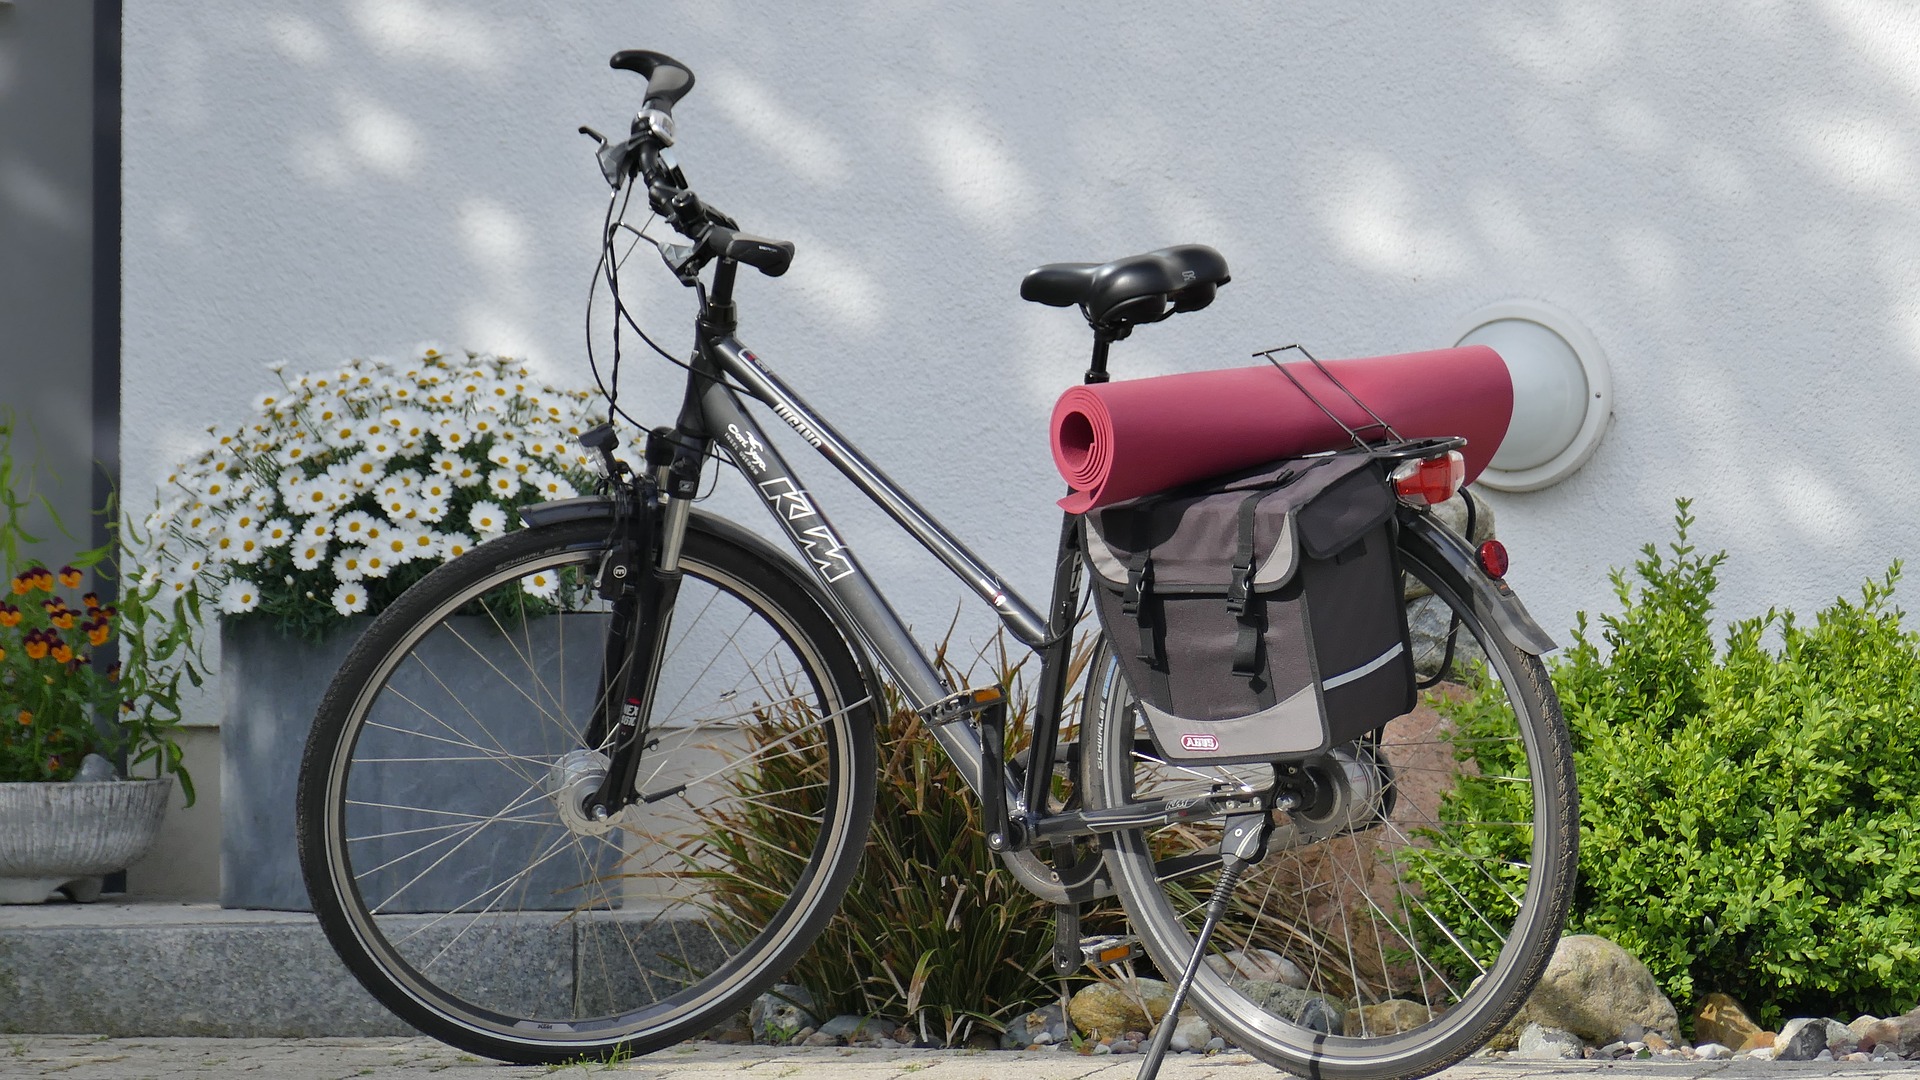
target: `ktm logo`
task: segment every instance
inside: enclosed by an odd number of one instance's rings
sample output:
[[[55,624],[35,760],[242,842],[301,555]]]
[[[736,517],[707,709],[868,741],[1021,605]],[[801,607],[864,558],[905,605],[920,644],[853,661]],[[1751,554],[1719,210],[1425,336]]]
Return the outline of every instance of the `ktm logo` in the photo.
[[[1195,752],[1212,752],[1219,750],[1219,741],[1216,736],[1209,734],[1184,734],[1181,739],[1182,746],[1185,750]]]

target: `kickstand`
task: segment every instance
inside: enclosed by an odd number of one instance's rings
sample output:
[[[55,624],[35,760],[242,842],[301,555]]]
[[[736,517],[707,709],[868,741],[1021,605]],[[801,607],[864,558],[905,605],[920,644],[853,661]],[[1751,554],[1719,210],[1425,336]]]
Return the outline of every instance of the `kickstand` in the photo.
[[[1179,1014],[1198,970],[1206,955],[1207,947],[1242,872],[1263,857],[1267,840],[1273,826],[1271,814],[1264,810],[1258,813],[1238,815],[1226,819],[1221,846],[1221,870],[1207,905],[1205,917],[1195,942],[1194,950],[1176,986],[1169,1004],[1161,1019],[1136,1080],[1155,1080],[1177,1024]]]

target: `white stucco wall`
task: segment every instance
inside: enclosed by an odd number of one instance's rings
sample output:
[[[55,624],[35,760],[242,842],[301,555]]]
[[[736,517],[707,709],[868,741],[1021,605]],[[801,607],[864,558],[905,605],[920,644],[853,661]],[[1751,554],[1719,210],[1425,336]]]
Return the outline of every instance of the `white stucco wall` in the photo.
[[[752,230],[797,241],[800,254],[786,279],[744,283],[742,336],[1037,603],[1043,602],[1060,485],[1045,448],[1051,402],[1082,370],[1088,335],[1074,314],[1018,302],[1019,275],[1041,261],[1108,258],[1187,240],[1218,246],[1235,275],[1212,309],[1144,329],[1114,351],[1121,377],[1238,364],[1255,348],[1299,341],[1335,357],[1435,347],[1466,312],[1509,296],[1546,300],[1585,321],[1612,359],[1617,420],[1590,464],[1556,489],[1495,498],[1519,592],[1562,638],[1577,609],[1611,606],[1605,571],[1666,534],[1675,496],[1693,495],[1701,544],[1730,548],[1721,609],[1742,616],[1775,604],[1809,609],[1917,549],[1906,446],[1920,396],[1920,9],[1887,0],[1674,4],[1661,0],[1427,6],[1334,0],[1314,3],[869,4],[160,0],[126,7],[124,482],[135,499],[208,422],[231,422],[267,383],[266,361],[318,364],[431,339],[532,355],[550,370],[584,379],[580,313],[604,191],[578,123],[615,131],[638,103],[639,79],[604,67],[616,47],[654,47],[690,64],[700,83],[679,110],[682,162],[700,191]],[[964,594],[909,542],[836,493],[818,462],[811,473],[871,570],[918,626],[943,629]],[[629,276],[634,306],[677,348],[687,340],[691,298],[641,255]]]

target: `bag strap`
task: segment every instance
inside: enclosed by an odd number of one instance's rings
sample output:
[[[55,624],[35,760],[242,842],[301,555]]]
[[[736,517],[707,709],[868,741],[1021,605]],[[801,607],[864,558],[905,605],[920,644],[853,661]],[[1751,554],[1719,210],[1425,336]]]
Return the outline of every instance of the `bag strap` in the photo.
[[[1252,603],[1251,596],[1256,557],[1254,538],[1257,508],[1260,502],[1278,489],[1269,488],[1251,494],[1242,500],[1238,510],[1238,543],[1227,591],[1227,611],[1238,619],[1240,625],[1234,653],[1232,671],[1234,675],[1249,679],[1259,674],[1259,648],[1264,632],[1264,605]]]

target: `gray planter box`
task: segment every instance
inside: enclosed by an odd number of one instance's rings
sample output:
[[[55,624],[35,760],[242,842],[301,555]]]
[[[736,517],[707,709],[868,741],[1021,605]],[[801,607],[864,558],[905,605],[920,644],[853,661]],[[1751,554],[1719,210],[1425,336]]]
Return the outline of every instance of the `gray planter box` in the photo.
[[[341,633],[318,646],[286,636],[258,621],[222,622],[223,664],[221,902],[223,907],[311,911],[298,860],[294,813],[300,762],[314,715],[329,683],[370,619],[355,619]],[[440,632],[421,647],[433,671],[404,663],[377,709],[391,708],[394,727],[417,729],[421,707],[438,713],[479,740],[515,755],[551,760],[574,747],[559,728],[541,715],[564,700],[572,716],[583,716],[593,699],[599,674],[598,649],[579,646],[603,632],[603,616],[567,615],[535,620],[507,642],[485,617],[456,617],[460,640]],[[416,835],[354,845],[356,867],[377,868],[419,847],[418,829],[448,820],[398,808],[419,806],[482,816],[527,800],[528,776],[487,761],[430,760],[476,756],[453,742],[418,738],[369,726],[357,757],[393,760],[357,767],[349,795],[355,836],[413,831]],[[449,853],[452,843],[375,872],[362,880],[364,895],[377,899],[405,886],[381,911],[447,911],[463,907],[501,878],[500,862],[524,867],[528,853],[544,851],[555,837],[552,804],[542,799],[515,814],[538,821],[489,825],[473,842]],[[546,862],[516,893],[513,907],[570,909],[583,901],[575,885],[607,871],[619,854],[600,844],[585,844]],[[529,655],[540,674],[537,680],[527,675]],[[426,878],[407,884],[439,859]],[[561,665],[563,635],[571,640]],[[491,655],[478,658],[469,644]]]

